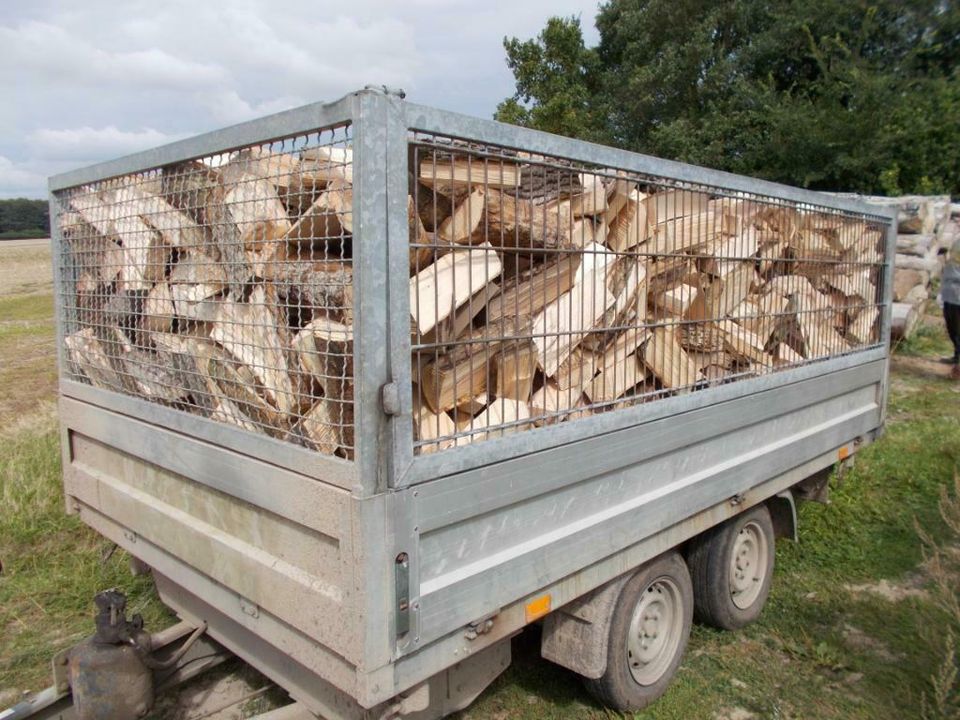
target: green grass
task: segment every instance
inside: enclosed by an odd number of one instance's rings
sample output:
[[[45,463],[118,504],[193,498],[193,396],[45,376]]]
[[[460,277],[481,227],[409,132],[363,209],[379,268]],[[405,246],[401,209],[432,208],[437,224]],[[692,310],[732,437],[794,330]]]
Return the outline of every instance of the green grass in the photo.
[[[52,338],[53,321],[53,295],[17,295],[6,297],[0,297],[0,342],[25,334],[40,335],[45,335]]]
[[[130,610],[142,613],[150,627],[157,628],[168,623],[169,613],[157,602],[150,580],[130,576],[127,557],[72,516],[65,515],[61,481],[58,434],[52,429],[39,433],[26,433],[15,439],[0,440],[0,557],[3,565],[0,580],[0,689],[36,690],[49,684],[49,665],[52,652],[70,646],[92,631],[93,595],[103,589],[118,585],[128,592]]]
[[[44,404],[50,406],[54,398],[56,379],[54,344],[53,295],[20,295],[0,297],[0,388],[5,389],[0,395],[0,437],[9,437],[8,426],[17,427],[22,420],[42,413]]]
[[[953,354],[953,348],[949,340],[941,328],[933,324],[922,324],[912,336],[901,341],[897,347],[897,352],[905,356],[922,357],[939,357]]]

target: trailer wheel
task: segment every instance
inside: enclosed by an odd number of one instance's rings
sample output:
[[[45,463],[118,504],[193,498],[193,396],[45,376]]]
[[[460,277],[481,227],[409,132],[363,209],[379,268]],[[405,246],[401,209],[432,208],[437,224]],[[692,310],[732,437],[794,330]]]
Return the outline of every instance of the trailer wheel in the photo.
[[[687,559],[693,583],[695,616],[698,621],[721,629],[732,630],[741,628],[758,618],[769,595],[774,568],[775,540],[773,525],[768,507],[760,505],[702,534],[693,540]]]
[[[683,558],[677,553],[671,552],[660,557],[638,570],[623,587],[611,617],[606,670],[600,678],[585,680],[588,689],[603,705],[621,712],[636,711],[652,703],[665,692],[683,657],[692,625],[693,597],[690,575]]]

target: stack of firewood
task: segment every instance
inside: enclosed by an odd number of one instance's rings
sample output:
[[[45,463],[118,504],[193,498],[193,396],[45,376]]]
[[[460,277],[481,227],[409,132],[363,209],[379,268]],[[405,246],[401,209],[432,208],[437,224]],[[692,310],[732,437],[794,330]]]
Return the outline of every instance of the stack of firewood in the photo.
[[[414,343],[414,425],[421,453],[536,426],[571,419],[855,349],[876,340],[882,257],[882,227],[836,214],[821,214],[754,200],[726,198],[691,189],[662,188],[638,183],[615,173],[580,173],[567,168],[452,156],[429,149],[418,165],[419,176],[410,205],[412,239],[410,297]],[[539,171],[547,182],[530,181]]]
[[[681,188],[661,188],[614,173],[594,173],[521,155],[492,160],[460,148],[416,147],[407,208],[410,232],[409,277],[415,437],[420,453],[578,417],[850,350],[876,340],[882,228],[858,220]],[[74,378],[347,458],[353,455],[353,155],[348,147],[324,145],[294,154],[254,148],[235,153],[224,163],[188,162],[76,189],[60,197],[59,225],[69,251],[63,273],[67,295],[67,358]],[[384,241],[366,233],[362,242]]]
[[[295,155],[253,148],[235,154],[225,163],[186,162],[143,176],[128,176],[78,189],[60,198],[59,226],[70,252],[63,274],[72,282],[73,305],[66,301],[76,327],[64,340],[72,373],[93,385],[142,397],[332,454],[350,457],[353,451],[352,206],[352,152],[347,148],[325,145]]]

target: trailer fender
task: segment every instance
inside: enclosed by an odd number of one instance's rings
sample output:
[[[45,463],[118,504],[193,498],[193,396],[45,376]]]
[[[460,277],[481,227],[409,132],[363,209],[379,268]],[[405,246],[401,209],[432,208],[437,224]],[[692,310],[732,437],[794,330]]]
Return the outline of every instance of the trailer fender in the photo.
[[[596,679],[602,676],[606,670],[609,639],[608,629],[616,603],[625,584],[634,573],[630,571],[550,614],[544,619],[541,646],[541,656],[586,678]]]
[[[770,513],[776,538],[788,538],[796,542],[798,538],[798,527],[796,506],[792,491],[786,490],[772,497],[766,502]]]

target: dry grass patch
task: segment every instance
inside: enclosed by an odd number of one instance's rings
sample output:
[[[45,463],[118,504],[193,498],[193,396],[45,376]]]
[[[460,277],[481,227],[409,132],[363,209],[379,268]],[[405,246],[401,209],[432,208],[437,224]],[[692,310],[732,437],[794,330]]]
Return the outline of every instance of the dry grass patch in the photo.
[[[0,296],[27,294],[48,294],[52,292],[52,276],[51,253],[48,241],[28,241],[20,242],[2,241],[0,245]]]
[[[22,428],[26,419],[42,416],[48,417],[50,405],[54,402],[57,378],[54,340],[53,299],[50,295],[0,297],[0,436],[11,437],[17,428]]]

